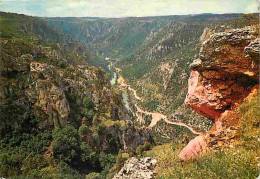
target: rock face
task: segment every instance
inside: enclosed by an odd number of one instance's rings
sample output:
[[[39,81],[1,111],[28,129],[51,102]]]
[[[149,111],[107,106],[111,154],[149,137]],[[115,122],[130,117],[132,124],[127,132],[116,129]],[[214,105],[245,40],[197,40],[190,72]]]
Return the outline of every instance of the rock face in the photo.
[[[236,29],[226,33],[218,33],[213,35],[203,43],[200,54],[200,58],[194,61],[191,65],[192,70],[189,81],[189,90],[186,98],[185,103],[190,106],[200,114],[212,119],[220,118],[220,116],[225,110],[230,109],[237,103],[241,102],[249,93],[251,88],[257,83],[257,78],[259,69],[258,64],[259,52],[258,54],[259,46],[259,38],[257,38],[257,29],[248,27],[243,29]]]
[[[125,127],[122,127],[120,131],[121,141],[124,145],[124,149],[130,148],[135,149],[140,145],[142,145],[146,142],[153,143],[153,142],[149,129],[139,129],[133,125],[134,124],[130,121],[126,121]]]
[[[236,113],[237,108],[242,101],[255,89],[258,84],[259,72],[259,47],[258,28],[248,27],[240,29],[235,29],[228,32],[217,33],[210,36],[210,38],[203,42],[200,52],[199,59],[196,59],[191,65],[192,72],[190,76],[188,93],[185,100],[185,103],[201,115],[214,120],[215,124],[211,131],[204,136],[200,136],[191,141],[182,151],[179,156],[184,160],[195,157],[204,152],[207,146],[212,146],[217,143],[217,138],[223,138],[231,139],[236,138],[236,130],[239,125],[239,117]],[[228,142],[231,146],[230,140],[224,140],[221,145]],[[202,145],[201,149],[197,148]]]
[[[187,147],[184,148],[179,155],[180,158],[184,160],[190,159],[191,158],[195,158],[197,156],[201,155],[205,152],[206,148],[206,143],[204,137],[205,136],[197,136],[197,137],[190,141]]]
[[[129,159],[128,159],[121,170],[112,178],[115,179],[150,179],[154,178],[155,173],[154,169],[156,165],[157,161],[156,159],[153,159],[149,157],[147,157],[139,159],[133,157]]]
[[[211,35],[216,31],[213,29],[209,29],[211,28],[206,27],[203,32],[203,33],[200,38],[200,42],[202,42],[206,40],[211,36],[209,35]]]
[[[134,125],[132,121],[128,120],[122,120],[120,121],[121,125],[112,125],[107,127],[102,130],[102,134],[100,134],[99,138],[101,142],[100,141],[101,144],[99,150],[105,151],[108,152],[113,152],[118,151],[114,149],[117,145],[124,149],[134,149],[134,150],[139,146],[145,144],[146,142],[151,143],[153,143],[153,141],[149,130],[145,129],[141,129],[135,126]],[[95,141],[95,138],[93,137],[93,133],[92,131],[88,131],[82,135],[82,138],[85,143],[94,148],[95,147],[97,148]],[[113,151],[110,151],[112,147]],[[118,143],[116,142],[114,141],[118,141]]]
[[[33,44],[29,44],[21,40],[0,40],[2,51],[0,61],[0,76],[1,80],[0,85],[0,99],[4,101],[4,105],[18,104],[21,106],[27,106],[28,110],[23,112],[35,116],[38,120],[40,126],[64,126],[68,120],[74,120],[70,122],[80,123],[83,116],[90,116],[89,119],[91,121],[93,117],[93,111],[101,111],[109,113],[112,120],[118,120],[123,116],[128,120],[127,111],[124,107],[120,94],[111,89],[109,81],[106,77],[105,72],[98,68],[90,66],[84,61],[79,64],[70,64],[71,60],[69,57],[74,58],[80,61],[83,57],[73,53],[68,57],[60,51],[65,49],[59,49],[54,50],[50,47],[45,47],[41,45]],[[9,117],[7,114],[4,117],[7,121]],[[25,115],[18,115],[22,118]],[[5,108],[1,106],[1,110]]]

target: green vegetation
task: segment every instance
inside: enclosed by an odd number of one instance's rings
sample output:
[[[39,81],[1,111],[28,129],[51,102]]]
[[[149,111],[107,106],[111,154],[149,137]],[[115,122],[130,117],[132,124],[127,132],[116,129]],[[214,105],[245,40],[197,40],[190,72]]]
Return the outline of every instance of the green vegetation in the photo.
[[[67,163],[72,163],[72,161],[80,161],[79,158],[79,157],[81,153],[80,148],[79,137],[76,129],[72,127],[68,126],[65,126],[65,127],[61,129],[57,128],[54,131],[53,137],[54,139],[54,143],[53,147],[54,157],[59,159]]]
[[[156,169],[157,174],[157,178],[167,178],[171,179],[176,178],[239,178],[253,178],[257,177],[257,162],[253,165],[247,165],[255,160],[256,155],[252,151],[248,151],[242,148],[238,148],[238,151],[225,151],[209,154],[200,158],[188,161],[183,163],[179,160],[177,155],[182,147],[175,144],[164,144],[166,145],[156,147],[152,150],[146,153],[146,155],[156,157],[158,160],[158,165]]]
[[[143,145],[139,146],[136,150],[137,155],[142,155],[144,151],[146,151],[150,149],[151,147],[151,145],[147,142],[146,141]]]
[[[148,102],[143,102],[145,103],[141,105],[144,106],[153,111],[155,111],[157,108],[159,104],[159,101],[157,100],[153,100]]]
[[[118,172],[121,168],[122,168],[124,163],[122,154],[122,150],[119,150],[119,151],[116,161],[116,168]]]
[[[211,14],[202,14],[200,15],[174,16],[131,18],[118,19],[88,18],[46,18],[45,20],[54,26],[63,30],[63,32],[68,34],[74,39],[79,40],[86,44],[90,49],[94,51],[102,57],[110,57],[116,61],[116,66],[123,69],[122,74],[129,82],[132,87],[138,91],[139,96],[144,96],[145,101],[141,105],[149,110],[158,111],[165,113],[172,113],[182,106],[185,97],[187,92],[187,83],[190,63],[196,58],[199,51],[199,40],[205,27],[216,29],[216,32],[223,31],[228,28],[237,28],[252,24],[258,24],[259,18],[257,14],[244,15],[240,14],[225,14],[221,15]],[[160,70],[162,64],[169,63],[169,67],[174,69],[173,73],[167,78],[167,72]],[[166,89],[164,86],[164,80],[167,85]],[[203,120],[199,119],[195,122]],[[195,120],[191,117],[190,120]]]
[[[85,176],[87,177],[84,179],[100,179],[101,177],[102,176],[98,173],[93,172],[91,173]]]
[[[111,57],[117,61],[117,66],[124,68],[123,74],[138,92],[143,94],[147,100],[141,105],[152,110],[157,110],[164,105],[164,110],[172,111],[180,107],[187,90],[185,82],[181,81],[181,75],[188,72],[188,67],[198,50],[197,45],[199,36],[210,20],[214,15],[196,16],[197,20],[188,16],[183,17],[179,16],[116,19],[82,18],[67,18],[63,21],[58,18],[43,19],[10,13],[0,12],[0,49],[1,53],[0,94],[0,177],[11,178],[44,178],[99,179],[112,178],[114,174],[120,170],[127,158],[134,156],[140,157],[146,155],[155,156],[159,161],[157,169],[158,177],[167,178],[202,178],[208,176],[214,178],[223,178],[227,176],[246,178],[255,177],[257,172],[256,162],[258,131],[255,127],[259,125],[259,111],[257,107],[257,100],[244,104],[240,110],[243,116],[241,136],[242,140],[236,151],[228,150],[207,155],[201,158],[183,163],[179,163],[177,155],[182,145],[178,143],[184,135],[193,135],[179,127],[165,127],[161,120],[158,124],[166,133],[174,134],[175,142],[153,133],[154,144],[146,142],[135,149],[122,150],[123,146],[121,131],[130,129],[122,119],[131,119],[130,115],[124,110],[120,91],[110,86],[109,81],[104,71],[90,65],[102,66],[107,72],[107,62],[102,61],[102,57]],[[161,63],[170,62],[170,67],[174,67],[174,72],[169,79],[168,87],[164,90],[163,83],[164,77],[158,67]],[[220,26],[222,21],[236,18],[240,15],[222,16],[213,21],[215,26]],[[31,62],[43,65],[38,71],[32,71]],[[189,111],[180,115],[184,120],[194,115]],[[240,26],[242,21],[231,20],[234,26]],[[247,16],[248,21],[253,22],[252,16]],[[55,28],[51,25],[61,28],[63,32]],[[86,45],[74,40],[81,40]],[[64,33],[70,34],[73,40]],[[140,129],[132,126],[135,131]],[[95,50],[92,54],[89,49]],[[85,36],[89,33],[90,37]]]
[[[118,152],[122,147],[117,132],[121,124],[113,110],[118,110],[118,106],[122,106],[119,92],[109,86],[109,82],[103,71],[98,68],[92,67],[86,63],[92,55],[81,43],[71,40],[63,33],[54,28],[41,19],[22,15],[1,12],[0,20],[1,24],[0,33],[1,49],[0,85],[1,93],[0,114],[1,112],[0,127],[0,177],[17,178],[85,178],[85,174],[92,173],[91,177],[105,178],[110,169],[116,162]],[[56,117],[56,125],[50,120],[58,114],[56,110],[50,111],[49,100],[43,106],[47,105],[46,110],[35,104],[41,95],[42,101],[54,85],[56,90],[64,90],[64,94],[59,96],[56,104],[65,100],[70,107],[67,124],[61,124],[61,116]],[[31,62],[43,64],[43,71],[33,73],[30,66]],[[98,99],[100,104],[97,109],[93,101],[92,94],[97,93],[103,94]],[[77,65],[83,65],[85,70],[90,72],[89,76],[84,75],[78,70]],[[41,94],[37,94],[37,90],[42,90]],[[114,101],[112,109],[110,101]],[[53,96],[57,95],[55,90]]]
[[[218,178],[222,179],[227,178],[256,178],[258,175],[258,155],[260,151],[258,146],[259,146],[258,136],[260,131],[258,126],[260,122],[259,102],[256,96],[253,100],[244,102],[240,110],[242,117],[241,140],[235,148],[231,149],[226,149],[222,151],[216,152],[212,152],[207,154],[202,157],[184,162],[181,162],[178,156],[179,152],[183,147],[183,145],[177,142],[174,142],[154,147],[153,149],[145,153],[144,155],[154,157],[158,160],[158,164],[156,168],[157,178],[163,179],[186,178]]]
[[[248,101],[244,102],[240,108],[240,112],[242,115],[242,119],[241,123],[242,125],[241,132],[242,142],[242,146],[247,150],[255,152],[255,154],[259,154],[260,151],[259,150],[259,140],[258,141],[260,131],[259,127],[260,123],[260,112],[259,108],[260,108],[259,102],[259,98],[258,97],[254,97],[251,101]]]

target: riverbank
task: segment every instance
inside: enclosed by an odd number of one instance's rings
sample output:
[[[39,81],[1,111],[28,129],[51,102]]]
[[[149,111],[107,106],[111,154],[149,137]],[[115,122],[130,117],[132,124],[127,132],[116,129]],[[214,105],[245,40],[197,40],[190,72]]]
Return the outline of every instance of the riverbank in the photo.
[[[139,113],[147,115],[151,115],[152,120],[149,126],[147,127],[151,128],[154,127],[157,123],[158,121],[163,120],[167,123],[169,124],[181,126],[188,128],[192,133],[198,135],[203,134],[203,132],[198,131],[193,128],[193,127],[186,124],[182,122],[176,122],[170,121],[166,115],[156,112],[152,112],[144,110],[140,107],[139,107],[136,102],[135,107],[136,109]],[[136,100],[140,101],[144,100],[142,98],[138,96],[136,90],[132,88],[129,84],[127,84],[125,79],[120,74],[120,73],[122,70],[118,68],[115,68],[117,73],[118,77],[117,83],[118,87],[124,90],[128,89],[132,93]],[[138,117],[140,122],[144,122],[143,116],[137,114],[136,116]]]

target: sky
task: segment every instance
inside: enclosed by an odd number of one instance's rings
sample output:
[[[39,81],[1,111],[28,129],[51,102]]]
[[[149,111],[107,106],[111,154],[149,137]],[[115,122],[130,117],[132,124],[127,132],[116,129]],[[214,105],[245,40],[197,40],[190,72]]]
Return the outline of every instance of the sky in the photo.
[[[138,17],[145,16],[179,15],[209,13],[223,14],[224,13],[254,13],[258,12],[259,0],[0,0],[0,11],[11,12],[35,16],[48,17],[123,17],[136,16]]]

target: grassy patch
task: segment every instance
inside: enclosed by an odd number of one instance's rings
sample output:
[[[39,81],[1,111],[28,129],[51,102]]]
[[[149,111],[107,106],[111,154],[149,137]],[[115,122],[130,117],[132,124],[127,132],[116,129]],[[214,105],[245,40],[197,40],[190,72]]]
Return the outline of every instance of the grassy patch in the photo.
[[[241,130],[241,140],[239,145],[235,149],[222,151],[213,153],[208,153],[202,157],[184,162],[180,162],[178,155],[183,147],[181,143],[175,142],[164,144],[165,145],[156,146],[149,151],[145,152],[144,155],[149,156],[155,157],[158,161],[156,169],[157,177],[159,179],[164,179],[187,178],[193,179],[200,178],[200,179],[217,178],[221,179],[228,178],[256,178],[258,175],[258,167],[257,165],[258,161],[259,147],[259,143],[257,140],[257,136],[259,136],[259,124],[260,114],[258,102],[258,98],[254,98],[253,100],[244,102],[241,106],[240,111],[242,117],[241,120],[242,125]]]

